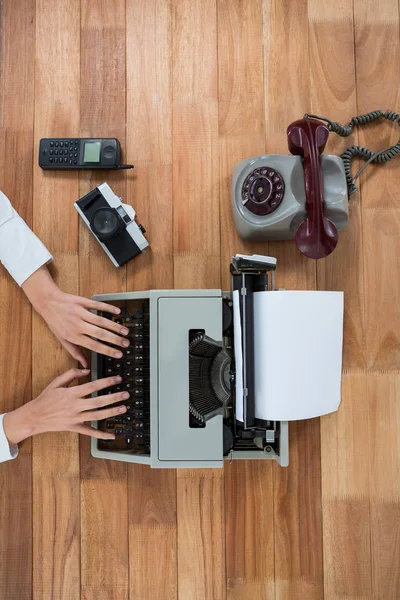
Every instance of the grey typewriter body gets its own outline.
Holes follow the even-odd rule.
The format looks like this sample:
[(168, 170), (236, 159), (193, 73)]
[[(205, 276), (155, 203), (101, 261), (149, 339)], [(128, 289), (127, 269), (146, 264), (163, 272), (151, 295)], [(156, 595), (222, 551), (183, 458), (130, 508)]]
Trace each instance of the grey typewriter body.
[[(275, 459), (282, 466), (288, 466), (288, 422), (257, 421), (254, 416), (254, 399), (252, 387), (254, 364), (252, 357), (252, 318), (251, 297), (253, 290), (273, 290), (273, 276), (276, 262), (258, 262), (251, 257), (237, 257), (232, 261), (231, 272), (232, 291), (228, 292), (217, 290), (163, 290), (97, 295), (93, 299), (110, 303), (141, 301), (147, 307), (149, 322), (148, 344), (149, 354), (148, 390), (149, 416), (149, 448), (139, 452), (128, 449), (108, 449), (107, 444), (92, 437), (92, 455), (96, 457), (135, 463), (147, 464), (154, 468), (208, 468), (223, 467), (224, 460), (241, 459)], [(232, 292), (235, 288), (241, 291), (243, 363), (244, 395), (244, 423), (237, 422), (235, 416), (235, 363), (233, 345), (233, 321), (230, 316)], [(100, 367), (102, 358), (94, 353), (92, 357), (92, 380), (105, 375)]]

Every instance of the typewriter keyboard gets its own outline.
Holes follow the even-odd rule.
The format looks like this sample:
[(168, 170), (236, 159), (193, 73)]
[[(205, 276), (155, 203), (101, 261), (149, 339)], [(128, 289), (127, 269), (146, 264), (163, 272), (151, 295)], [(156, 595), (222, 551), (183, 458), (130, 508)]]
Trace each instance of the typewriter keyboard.
[(98, 448), (103, 449), (128, 450), (136, 454), (150, 454), (150, 392), (149, 369), (149, 321), (148, 302), (135, 300), (126, 302), (124, 307), (118, 304), (121, 309), (121, 314), (116, 316), (108, 313), (103, 313), (103, 317), (109, 318), (131, 330), (127, 337), (130, 341), (130, 345), (127, 349), (117, 348), (123, 352), (123, 357), (119, 359), (97, 355), (98, 365), (98, 378), (120, 375), (123, 381), (118, 385), (108, 389), (105, 393), (110, 394), (127, 390), (130, 394), (129, 399), (113, 406), (123, 405), (127, 406), (127, 412), (121, 416), (115, 416), (110, 419), (98, 421), (98, 428), (104, 431), (115, 433), (115, 440), (98, 440)]

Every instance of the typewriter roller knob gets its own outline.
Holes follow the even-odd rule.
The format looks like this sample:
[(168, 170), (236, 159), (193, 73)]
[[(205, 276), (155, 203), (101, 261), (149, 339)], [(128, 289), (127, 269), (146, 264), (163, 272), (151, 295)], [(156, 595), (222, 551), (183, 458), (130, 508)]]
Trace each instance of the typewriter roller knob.
[(223, 427), (223, 455), (226, 456), (232, 448), (233, 446), (233, 434), (231, 430), (228, 426), (224, 424)]
[(232, 310), (227, 301), (223, 301), (223, 330), (224, 332), (228, 330), (231, 325), (232, 321)]

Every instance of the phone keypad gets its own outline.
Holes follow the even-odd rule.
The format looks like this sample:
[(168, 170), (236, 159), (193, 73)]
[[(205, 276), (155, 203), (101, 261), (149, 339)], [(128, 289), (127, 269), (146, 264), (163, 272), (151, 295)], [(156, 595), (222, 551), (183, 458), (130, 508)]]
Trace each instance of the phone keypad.
[(41, 166), (47, 164), (67, 165), (71, 167), (78, 164), (78, 160), (80, 148), (80, 139), (62, 139), (42, 140), (40, 147), (40, 162)]

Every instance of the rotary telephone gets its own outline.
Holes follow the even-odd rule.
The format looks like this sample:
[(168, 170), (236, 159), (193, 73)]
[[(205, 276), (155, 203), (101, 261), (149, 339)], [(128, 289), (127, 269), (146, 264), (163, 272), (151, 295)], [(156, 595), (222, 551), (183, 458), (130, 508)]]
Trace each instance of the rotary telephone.
[[(243, 239), (260, 241), (294, 239), (298, 249), (307, 257), (316, 259), (328, 256), (335, 248), (338, 242), (338, 231), (346, 227), (348, 220), (348, 199), (356, 190), (355, 181), (368, 164), (373, 162), (383, 164), (400, 154), (400, 139), (394, 146), (375, 152), (360, 146), (351, 146), (340, 156), (322, 155), (330, 132), (334, 132), (343, 137), (350, 135), (353, 127), (367, 124), (378, 119), (394, 120), (400, 127), (400, 115), (391, 111), (382, 112), (378, 110), (360, 116), (354, 117), (347, 126), (316, 115), (306, 114), (304, 118), (291, 123), (287, 129), (288, 144), (290, 155), (270, 154), (243, 160), (235, 166), (233, 176), (233, 211), (236, 228)], [(356, 156), (367, 161), (353, 178), (351, 172), (351, 161)]]

